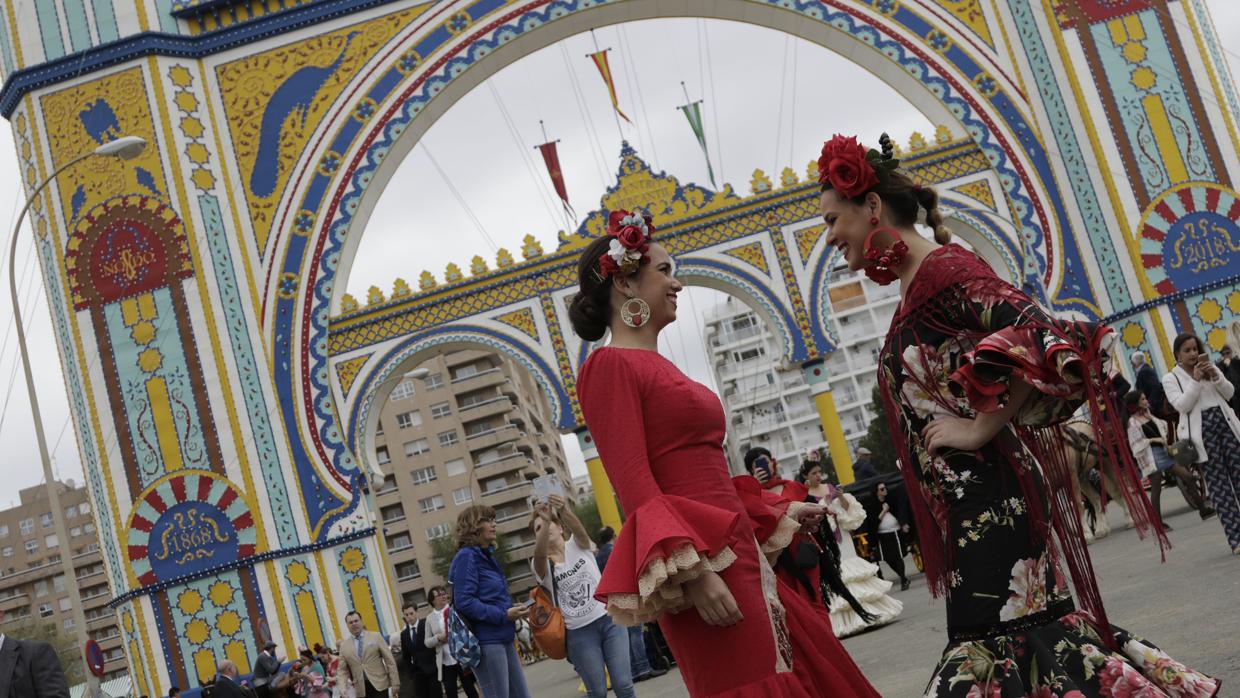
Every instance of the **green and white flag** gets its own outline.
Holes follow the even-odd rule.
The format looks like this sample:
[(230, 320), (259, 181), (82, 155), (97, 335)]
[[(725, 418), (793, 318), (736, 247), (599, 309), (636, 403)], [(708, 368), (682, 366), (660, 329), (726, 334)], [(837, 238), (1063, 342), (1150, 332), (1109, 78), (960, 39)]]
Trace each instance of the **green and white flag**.
[(707, 165), (709, 177), (713, 188), (717, 189), (714, 175), (705, 138), (704, 128), (700, 108), (701, 100), (678, 107), (684, 114), (700, 145)]

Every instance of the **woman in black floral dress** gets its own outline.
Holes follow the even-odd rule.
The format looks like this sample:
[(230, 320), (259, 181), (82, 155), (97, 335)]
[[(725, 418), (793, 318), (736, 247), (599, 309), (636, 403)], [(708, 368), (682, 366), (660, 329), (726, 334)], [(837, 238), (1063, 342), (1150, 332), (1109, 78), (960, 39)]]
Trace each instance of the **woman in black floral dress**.
[[(1097, 430), (1123, 434), (1113, 419), (1117, 409), (1100, 409), (1108, 397), (1102, 386), (1112, 337), (1105, 327), (1054, 320), (1020, 291), (998, 278), (978, 256), (949, 242), (932, 189), (915, 185), (899, 168), (885, 135), (882, 152), (863, 149), (854, 139), (837, 136), (825, 145), (819, 167), (828, 244), (840, 250), (851, 269), (862, 270), (877, 283), (900, 281), (903, 295), (880, 358), (880, 382), (893, 434), (908, 434), (908, 440), (896, 444), (919, 533), (927, 580), (933, 594), (946, 596), (949, 642), (925, 695), (980, 698), (1027, 696), (1202, 697), (1217, 695), (1220, 682), (1182, 665), (1146, 641), (1108, 623), (1086, 550), (1057, 426), (1083, 404), (1089, 403)], [(1113, 464), (1138, 528), (1148, 527), (1152, 517), (1123, 438), (1099, 438), (1107, 463)], [(914, 227), (923, 209), (936, 241), (923, 239)], [(1064, 567), (1070, 571), (1079, 611), (1065, 581)]]

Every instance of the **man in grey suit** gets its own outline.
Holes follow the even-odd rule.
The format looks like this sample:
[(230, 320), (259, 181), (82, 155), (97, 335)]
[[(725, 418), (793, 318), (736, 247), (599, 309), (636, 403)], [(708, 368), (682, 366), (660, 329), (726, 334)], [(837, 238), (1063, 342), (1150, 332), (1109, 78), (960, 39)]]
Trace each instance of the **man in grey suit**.
[(241, 685), (239, 681), (239, 672), (235, 663), (229, 660), (224, 660), (218, 665), (216, 678), (212, 694), (214, 698), (255, 698), (255, 693), (249, 688)]
[[(53, 648), (47, 643), (32, 641), (23, 641), (0, 633), (0, 698), (68, 698), (69, 692), (67, 682), (58, 658)], [(4, 618), (4, 612), (0, 609), (0, 624)]]

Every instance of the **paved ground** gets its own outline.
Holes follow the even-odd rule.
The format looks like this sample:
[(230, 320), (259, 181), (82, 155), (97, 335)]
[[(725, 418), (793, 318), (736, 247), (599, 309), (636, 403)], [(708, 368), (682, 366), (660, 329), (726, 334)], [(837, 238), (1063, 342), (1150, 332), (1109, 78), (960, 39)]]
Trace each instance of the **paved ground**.
[[(1230, 554), (1217, 519), (1201, 522), (1176, 493), (1164, 495), (1164, 510), (1174, 531), (1170, 535), (1174, 548), (1169, 552), (1166, 564), (1160, 565), (1156, 545), (1139, 539), (1132, 530), (1120, 530), (1090, 547), (1111, 620), (1157, 644), (1176, 658), (1224, 680), (1224, 695), (1233, 695), (1240, 681), (1240, 558)], [(897, 594), (906, 607), (898, 622), (844, 641), (845, 646), (882, 695), (888, 698), (912, 698), (920, 696), (946, 642), (942, 602), (929, 599), (922, 576), (917, 575), (910, 590)], [(568, 663), (545, 660), (527, 668), (527, 678), (534, 698), (574, 698), (585, 695), (577, 691), (578, 681)], [(637, 684), (637, 694), (643, 698), (687, 697), (687, 691), (675, 670), (664, 677)], [(1123, 514), (1111, 506), (1110, 521), (1118, 526)]]

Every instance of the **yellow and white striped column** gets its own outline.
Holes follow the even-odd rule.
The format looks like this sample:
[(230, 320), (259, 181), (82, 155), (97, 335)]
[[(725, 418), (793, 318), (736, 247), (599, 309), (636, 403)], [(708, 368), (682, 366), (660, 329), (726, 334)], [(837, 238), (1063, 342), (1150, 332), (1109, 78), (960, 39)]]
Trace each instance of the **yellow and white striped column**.
[(822, 359), (803, 364), (803, 368), (805, 379), (810, 388), (828, 446), (831, 458), (839, 483), (845, 485), (855, 481), (851, 454), (831, 391), (828, 372)]

